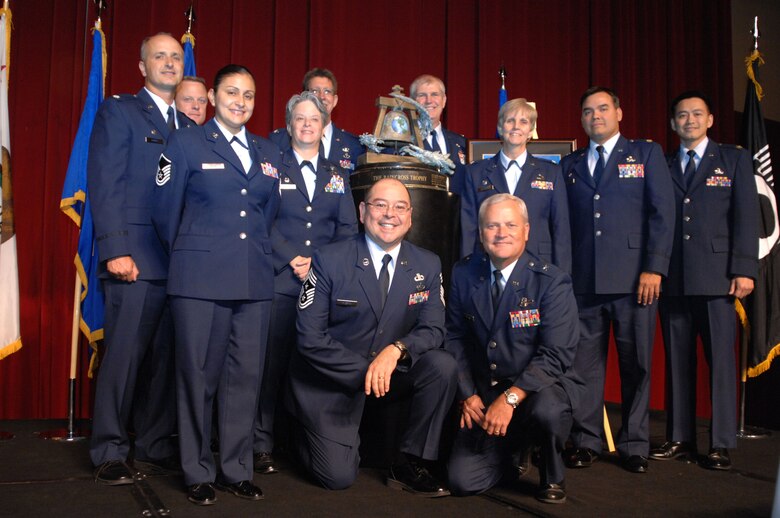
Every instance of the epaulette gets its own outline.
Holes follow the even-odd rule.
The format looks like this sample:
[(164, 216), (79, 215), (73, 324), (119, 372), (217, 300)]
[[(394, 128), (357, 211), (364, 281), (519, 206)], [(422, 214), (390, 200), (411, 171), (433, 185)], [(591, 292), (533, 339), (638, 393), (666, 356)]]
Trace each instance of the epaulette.
[(548, 262), (541, 260), (532, 260), (528, 262), (528, 268), (535, 272), (550, 275), (553, 269), (553, 265)]
[(718, 146), (723, 148), (732, 149), (744, 149), (741, 145), (731, 144), (726, 144), (718, 143)]
[(120, 101), (127, 101), (134, 100), (137, 98), (136, 94), (115, 94), (111, 97)]
[(281, 133), (282, 129), (283, 128), (279, 128), (275, 129), (272, 133), (274, 134), (278, 134)]
[(654, 141), (651, 139), (632, 139), (628, 141), (631, 143), (651, 143)]

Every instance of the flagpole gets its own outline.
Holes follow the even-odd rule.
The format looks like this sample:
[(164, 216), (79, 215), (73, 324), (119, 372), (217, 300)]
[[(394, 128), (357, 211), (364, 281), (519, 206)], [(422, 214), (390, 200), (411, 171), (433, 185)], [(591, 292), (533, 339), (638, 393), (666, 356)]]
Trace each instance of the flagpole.
[[(80, 275), (80, 268), (77, 267), (74, 289), (71, 338), (70, 369), (68, 383), (68, 423), (66, 429), (56, 429), (38, 433), (40, 438), (66, 442), (75, 442), (85, 439), (90, 432), (75, 428), (75, 414), (76, 382), (78, 365), (82, 294), (87, 287), (89, 275), (85, 268), (83, 280)], [(73, 194), (67, 197), (66, 211), (77, 223), (80, 228), (89, 214), (86, 201), (86, 196), (83, 192), (84, 198), (79, 198)], [(104, 0), (95, 0), (97, 11), (94, 33), (95, 38), (102, 37), (101, 24), (101, 11), (106, 8)], [(105, 45), (95, 46), (94, 52), (102, 49), (102, 58), (105, 62)], [(76, 141), (82, 134), (82, 121), (80, 121)], [(77, 199), (82, 202), (80, 205), (81, 209), (75, 212)], [(92, 90), (93, 85), (89, 84), (88, 92)], [(104, 62), (100, 70), (105, 71)], [(98, 87), (102, 93), (104, 85)], [(83, 264), (79, 259), (76, 264)], [(101, 79), (104, 84), (105, 76)], [(70, 173), (70, 162), (69, 169), (67, 177)], [(77, 148), (76, 142), (73, 149)], [(95, 286), (89, 288), (94, 290)]]
[[(772, 434), (766, 429), (745, 425), (746, 395), (747, 388), (748, 354), (750, 328), (743, 326), (740, 339), (740, 387), (739, 420), (738, 429), (736, 435), (738, 439), (754, 439), (767, 438)], [(753, 27), (751, 31), (753, 38), (753, 50), (758, 52), (758, 40), (760, 36), (758, 26), (758, 16), (755, 16)]]

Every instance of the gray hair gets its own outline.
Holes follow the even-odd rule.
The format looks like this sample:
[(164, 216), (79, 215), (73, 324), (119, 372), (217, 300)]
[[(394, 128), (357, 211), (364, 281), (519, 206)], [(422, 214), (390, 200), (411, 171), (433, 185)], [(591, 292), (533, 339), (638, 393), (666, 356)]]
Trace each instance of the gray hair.
[(525, 202), (520, 198), (508, 193), (500, 193), (489, 197), (483, 201), (479, 209), (478, 215), (479, 227), (481, 229), (483, 228), (484, 220), (484, 215), (489, 207), (498, 204), (509, 201), (516, 203), (520, 211), (522, 217), (525, 223), (528, 223), (528, 211)]
[(538, 115), (538, 111), (523, 98), (516, 98), (505, 103), (499, 108), (497, 126), (498, 134), (503, 138), (503, 130), (502, 128), (508, 114), (519, 110), (527, 115), (531, 124), (532, 129), (535, 129)]
[(317, 96), (317, 95), (309, 91), (303, 91), (299, 94), (294, 94), (289, 100), (286, 106), (286, 125), (289, 133), (291, 126), (293, 112), (296, 106), (302, 102), (309, 101), (313, 103), (322, 116), (323, 124), (327, 121), (329, 116), (327, 110)]

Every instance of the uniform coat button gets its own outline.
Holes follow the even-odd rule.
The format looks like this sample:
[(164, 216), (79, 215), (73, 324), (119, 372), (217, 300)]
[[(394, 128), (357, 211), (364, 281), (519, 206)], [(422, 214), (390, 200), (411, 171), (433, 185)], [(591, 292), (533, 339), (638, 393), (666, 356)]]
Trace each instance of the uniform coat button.
[(247, 190), (243, 188), (242, 188), (240, 192), (241, 195), (243, 196), (247, 195)]
[(491, 369), (489, 370), (495, 371), (497, 369), (497, 365), (495, 363), (491, 363), (489, 367)]
[(246, 211), (242, 210), (241, 210), (239, 214), (241, 218), (242, 218), (246, 217)]
[(247, 236), (246, 233), (242, 232), (239, 235), (240, 239), (245, 240)]

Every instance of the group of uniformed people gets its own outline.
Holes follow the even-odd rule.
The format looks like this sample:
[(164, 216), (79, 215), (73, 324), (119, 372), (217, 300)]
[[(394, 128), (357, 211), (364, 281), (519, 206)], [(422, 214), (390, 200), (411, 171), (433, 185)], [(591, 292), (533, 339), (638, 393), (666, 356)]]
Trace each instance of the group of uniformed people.
[[(713, 411), (710, 450), (700, 463), (710, 469), (730, 469), (728, 449), (736, 446), (733, 298), (749, 295), (757, 272), (757, 202), (750, 161), (744, 149), (714, 143), (706, 137), (714, 119), (705, 94), (687, 91), (671, 103), (671, 124), (681, 143), (665, 160), (658, 144), (624, 138), (618, 131), (622, 113), (617, 95), (610, 88), (590, 87), (580, 99), (581, 122), (591, 142), (556, 164), (527, 153), (538, 112), (522, 98), (506, 102), (497, 114), (502, 150), (491, 158), (467, 165), (464, 137), (443, 128), (440, 120), (447, 100), (443, 81), (427, 74), (414, 80), (409, 93), (429, 111), (434, 129), (423, 146), (448, 155), (456, 165), (449, 188), (461, 196), (461, 260), (454, 266), (446, 311), (439, 256), (403, 240), (412, 223), (412, 200), (404, 184), (387, 178), (372, 185), (355, 212), (349, 178), (363, 149), (357, 139), (331, 122), (338, 99), (336, 79), (328, 69), (312, 69), (286, 105), (286, 126), (264, 139), (245, 130), (255, 105), (255, 80), (246, 66), (228, 65), (219, 70), (209, 91), (201, 78), (182, 78), (183, 52), (175, 38), (162, 33), (143, 40), (139, 67), (146, 84), (137, 94), (112, 96), (99, 109), (90, 144), (88, 179), (106, 300), (105, 353), (98, 377), (90, 452), (97, 480), (110, 485), (130, 484), (141, 471), (182, 471), (190, 502), (206, 506), (216, 502), (215, 488), (253, 501), (263, 497), (252, 473), (275, 473), (275, 432), (283, 428), (290, 452), (323, 487), (349, 488), (359, 472), (359, 427), (365, 407), (405, 401), (403, 417), (387, 424), (396, 436), (387, 485), (429, 497), (484, 492), (508, 475), (524, 476), (533, 449), (540, 448), (540, 482), (536, 498), (547, 503), (565, 502), (564, 467), (588, 467), (601, 455), (604, 381), (609, 335), (614, 332), (621, 378), (622, 422), (616, 445), (625, 470), (646, 473), (648, 461), (695, 455), (696, 336), (701, 336), (711, 371)], [(650, 450), (648, 424), (651, 351), (659, 305), (667, 362), (667, 442)], [(445, 484), (434, 475), (443, 426), (455, 400), (460, 424), (451, 448)], [(205, 123), (207, 101), (215, 117)]]

